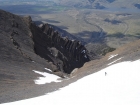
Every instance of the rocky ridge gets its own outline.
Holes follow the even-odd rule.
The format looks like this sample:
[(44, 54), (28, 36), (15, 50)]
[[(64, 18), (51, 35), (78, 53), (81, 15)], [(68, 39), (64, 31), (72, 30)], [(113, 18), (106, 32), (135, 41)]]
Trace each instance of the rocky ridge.
[[(53, 25), (46, 24), (36, 25), (32, 20), (30, 16), (22, 17), (7, 12), (2, 10), (0, 10), (0, 14), (1, 18), (0, 25), (1, 31), (0, 29), (1, 39), (1, 61), (7, 62), (11, 61), (12, 62), (17, 66), (25, 65), (25, 62), (30, 65), (35, 65), (35, 68), (37, 65), (32, 63), (38, 63), (36, 64), (42, 65), (50, 69), (55, 73), (59, 72), (66, 73), (70, 74), (71, 73), (73, 69), (83, 67), (84, 63), (89, 61), (95, 59), (101, 58), (102, 55), (104, 55), (109, 52), (115, 50), (108, 47), (105, 43), (103, 44), (96, 44), (92, 45), (88, 44), (87, 45), (83, 45), (83, 41), (79, 41), (78, 38), (71, 36), (73, 35), (67, 35), (71, 37), (70, 38), (64, 35), (62, 36), (60, 32), (57, 30), (58, 28), (51, 26)], [(30, 69), (30, 66), (27, 66), (26, 69)], [(41, 66), (37, 66), (41, 68), (43, 68)]]

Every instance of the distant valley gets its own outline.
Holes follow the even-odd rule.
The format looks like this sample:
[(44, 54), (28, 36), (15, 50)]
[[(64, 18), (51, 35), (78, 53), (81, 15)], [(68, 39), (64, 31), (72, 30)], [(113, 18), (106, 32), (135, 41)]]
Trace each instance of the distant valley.
[[(140, 18), (139, 7), (140, 3), (139, 0), (127, 1), (129, 0), (82, 0), (84, 1), (78, 0), (74, 1), (74, 0), (69, 1), (61, 0), (51, 0), (53, 1), (45, 0), (41, 0), (41, 2), (38, 0), (21, 0), (20, 2), (17, 0), (12, 0), (14, 1), (7, 0), (3, 1), (1, 0), (0, 3), (0, 8), (8, 11), (14, 13), (21, 15), (31, 15), (34, 21), (40, 21), (54, 25), (78, 37), (85, 42), (88, 43), (102, 42), (104, 40), (111, 47), (112, 47), (116, 48), (125, 44), (133, 41), (139, 39), (140, 33), (140, 21), (139, 16)], [(117, 34), (122, 37), (120, 37), (116, 37)], [(120, 38), (123, 37), (125, 39)]]

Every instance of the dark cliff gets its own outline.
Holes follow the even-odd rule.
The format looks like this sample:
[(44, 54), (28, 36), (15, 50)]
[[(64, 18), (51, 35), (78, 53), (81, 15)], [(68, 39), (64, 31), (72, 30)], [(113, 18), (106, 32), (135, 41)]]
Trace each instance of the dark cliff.
[(34, 49), (35, 53), (49, 61), (49, 62), (53, 62), (53, 64), (57, 66), (58, 70), (62, 71), (66, 73), (70, 73), (74, 68), (78, 68), (82, 66), (83, 66), (84, 63), (90, 60), (88, 56), (86, 48), (79, 42), (81, 41), (75, 40), (70, 40), (70, 39), (66, 37), (62, 37), (59, 33), (60, 32), (55, 31), (52, 27), (47, 24), (42, 24), (42, 26), (40, 27), (37, 26), (33, 23), (31, 23), (31, 26), (30, 26), (33, 37), (34, 45)]

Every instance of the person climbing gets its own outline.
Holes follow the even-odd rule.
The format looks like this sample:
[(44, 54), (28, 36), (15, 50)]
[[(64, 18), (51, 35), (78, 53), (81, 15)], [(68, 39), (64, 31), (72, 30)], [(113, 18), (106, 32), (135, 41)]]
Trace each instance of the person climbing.
[(107, 74), (107, 72), (105, 72), (105, 77)]

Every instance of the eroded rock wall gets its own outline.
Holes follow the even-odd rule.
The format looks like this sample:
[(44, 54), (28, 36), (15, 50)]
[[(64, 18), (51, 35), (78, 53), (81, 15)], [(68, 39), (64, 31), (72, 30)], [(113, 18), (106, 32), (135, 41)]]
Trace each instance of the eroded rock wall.
[(42, 24), (42, 26), (40, 27), (36, 26), (33, 22), (30, 27), (32, 32), (34, 44), (34, 49), (36, 54), (37, 54), (49, 61), (57, 65), (58, 70), (62, 71), (66, 73), (70, 73), (74, 68), (78, 68), (82, 66), (85, 62), (89, 61), (89, 59), (86, 48), (79, 42), (81, 41), (75, 40), (70, 40), (70, 39), (66, 37), (62, 37), (59, 33), (60, 32), (55, 31), (52, 27), (47, 24)]

